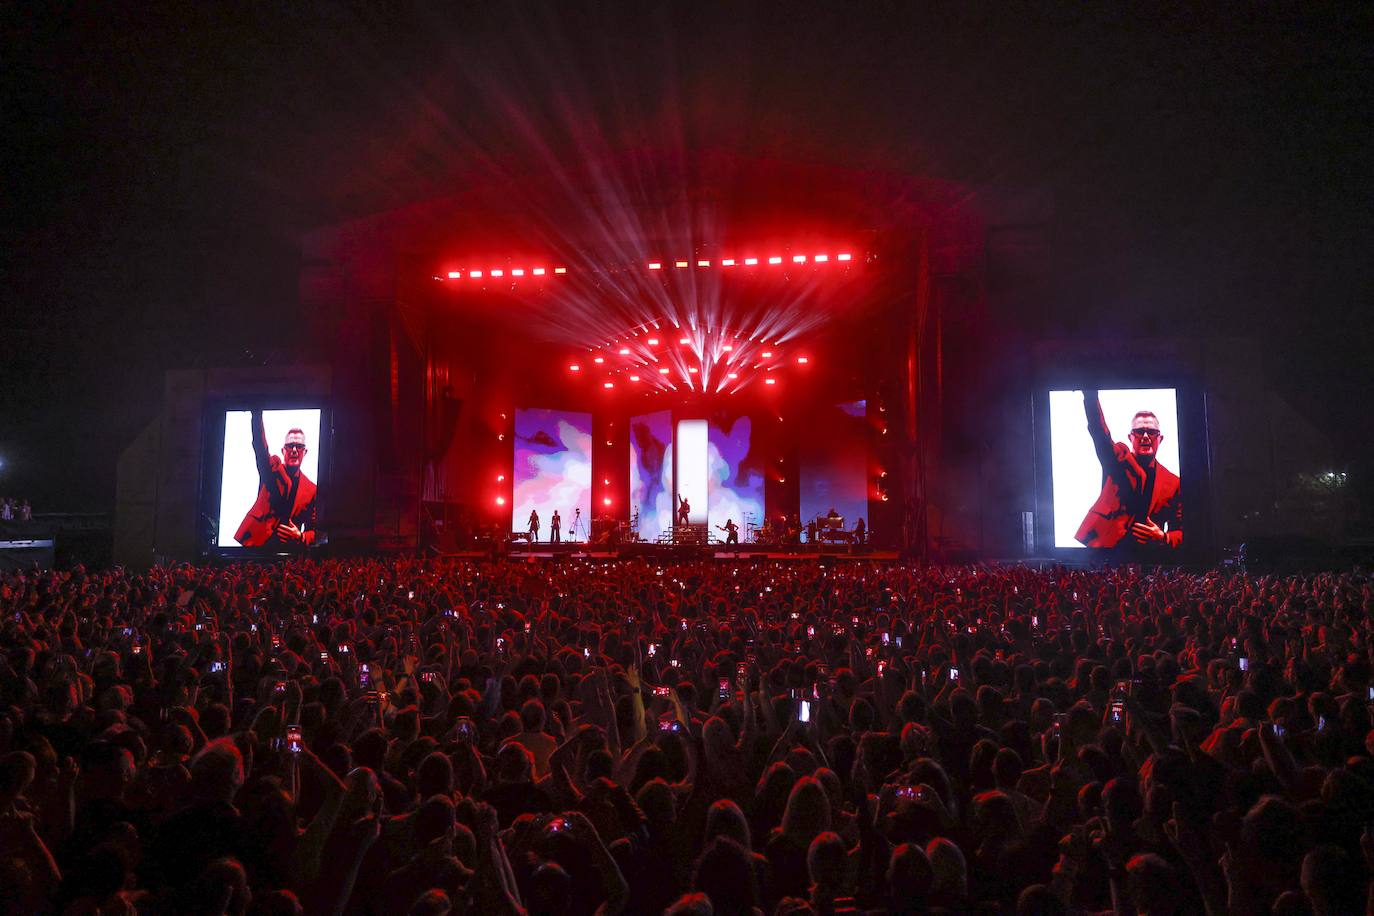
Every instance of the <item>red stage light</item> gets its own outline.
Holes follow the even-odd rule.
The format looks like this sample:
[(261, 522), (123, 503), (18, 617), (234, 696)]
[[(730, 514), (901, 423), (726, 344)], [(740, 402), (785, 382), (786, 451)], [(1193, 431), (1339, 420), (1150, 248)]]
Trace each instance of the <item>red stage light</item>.
[(499, 496), (494, 500), (498, 506), (504, 506), (505, 502), (504, 497)]
[(837, 256), (838, 261), (846, 262), (851, 260), (851, 255), (848, 253), (842, 253)]
[(765, 384), (772, 385), (776, 384), (776, 380), (772, 378), (765, 378)]
[(501, 269), (494, 269), (490, 271), (490, 276), (494, 278), (501, 277), (504, 275), (504, 271)]
[(610, 497), (603, 497), (603, 503), (605, 506), (609, 506), (613, 503)]
[(603, 388), (610, 389), (614, 388), (614, 382), (608, 381), (603, 383)]
[(829, 254), (818, 254), (813, 257), (813, 261), (817, 263), (823, 263), (828, 262), (829, 258)]
[(726, 344), (722, 348), (722, 352), (732, 352), (734, 346)]
[(503, 482), (504, 482), (505, 478), (505, 474), (499, 474), (496, 479), (498, 483)]
[(632, 382), (636, 382), (640, 381), (640, 375), (630, 375), (628, 379)]
[(662, 367), (658, 370), (660, 374), (665, 375), (669, 374), (670, 370), (668, 367)]
[(461, 278), (461, 272), (457, 271), (450, 271), (447, 275), (448, 279), (457, 279)]
[(469, 271), (469, 277), (474, 279), (478, 279), (482, 277), (482, 271), (478, 270)]
[(806, 255), (794, 255), (792, 258), (793, 263), (805, 263), (806, 259)]
[(736, 260), (732, 258), (727, 259), (722, 259), (721, 265), (725, 267), (735, 266)]
[(567, 267), (558, 267), (553, 271), (557, 274), (567, 274)]
[(680, 338), (679, 343), (682, 345), (687, 345), (691, 342), (689, 338)]
[(684, 260), (675, 261), (675, 268), (687, 268), (690, 263)]
[(648, 269), (653, 270), (661, 270), (662, 266), (661, 262), (650, 262), (648, 265)]
[(545, 268), (540, 267), (532, 269), (532, 274), (536, 276), (541, 276), (545, 275)]
[(727, 373), (728, 378), (733, 380), (738, 378), (738, 374), (734, 372)]
[(753, 266), (758, 264), (758, 259), (755, 257), (746, 257), (743, 263), (747, 266)]
[(524, 269), (513, 269), (511, 272), (512, 276), (517, 277), (521, 277), (525, 275)]
[(797, 364), (805, 364), (809, 363), (808, 357), (802, 356), (797, 358)]
[(689, 367), (688, 369), (689, 373), (694, 374), (698, 373), (698, 369), (695, 367)]
[(619, 348), (618, 354), (624, 356), (629, 355), (631, 351), (629, 348)]
[(772, 265), (782, 264), (782, 260), (781, 256), (770, 256), (768, 259), (768, 263)]
[(766, 359), (767, 358), (771, 358), (774, 354), (770, 351), (765, 351), (761, 353), (761, 357)]
[(659, 343), (659, 339), (652, 337), (647, 339), (648, 345), (653, 346), (657, 346)]
[(580, 364), (569, 364), (569, 370), (575, 372), (580, 371)]
[(710, 260), (699, 260), (696, 262), (698, 267), (703, 268), (710, 266)]
[(603, 485), (609, 486), (610, 482), (609, 478), (603, 478)]

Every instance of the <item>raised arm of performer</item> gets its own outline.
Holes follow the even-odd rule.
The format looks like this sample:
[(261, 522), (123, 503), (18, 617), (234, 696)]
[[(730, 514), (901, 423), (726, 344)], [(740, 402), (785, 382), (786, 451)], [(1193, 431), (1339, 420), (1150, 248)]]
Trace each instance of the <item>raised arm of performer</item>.
[(251, 414), (252, 430), (252, 444), (261, 484), (270, 488), (274, 486), (275, 480), (275, 475), (272, 468), (270, 448), (267, 441), (262, 409), (253, 409)]
[(1104, 469), (1109, 469), (1115, 466), (1118, 460), (1111, 434), (1101, 407), (1097, 389), (1084, 389), (1082, 393), (1088, 429), (1099, 461)]

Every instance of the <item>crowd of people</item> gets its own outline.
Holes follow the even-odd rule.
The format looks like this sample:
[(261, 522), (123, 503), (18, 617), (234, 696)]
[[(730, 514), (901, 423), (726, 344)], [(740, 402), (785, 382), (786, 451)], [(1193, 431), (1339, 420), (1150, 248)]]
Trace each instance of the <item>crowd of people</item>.
[(1364, 912), (1374, 866), (1374, 670), (1371, 666), (1371, 579), (1359, 571), (1282, 578), (1133, 568), (923, 567), (869, 563), (486, 562), (332, 558), (280, 564), (0, 574), (4, 649), (0, 677), (0, 908), (14, 913), (703, 914), (901, 913), (1336, 914)]
[(32, 521), (33, 515), (33, 510), (27, 498), (21, 500), (13, 497), (0, 497), (0, 521)]

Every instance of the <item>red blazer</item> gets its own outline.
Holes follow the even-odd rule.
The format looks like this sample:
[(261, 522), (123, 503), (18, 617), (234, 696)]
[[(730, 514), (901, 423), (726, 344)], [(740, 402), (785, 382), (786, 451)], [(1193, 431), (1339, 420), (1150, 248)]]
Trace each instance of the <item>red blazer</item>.
[(1146, 506), (1144, 491), (1148, 475), (1129, 448), (1121, 443), (1113, 443), (1096, 397), (1084, 400), (1089, 429), (1104, 475), (1103, 489), (1083, 520), (1075, 536), (1078, 541), (1088, 547), (1107, 548), (1136, 543), (1130, 534), (1132, 524), (1147, 518), (1166, 531), (1166, 547), (1181, 547), (1183, 537), (1183, 512), (1179, 477), (1155, 460), (1154, 486)]
[(317, 486), (301, 472), (293, 480), (279, 456), (269, 454), (261, 414), (254, 412), (254, 450), (259, 472), (260, 485), (256, 500), (237, 529), (235, 539), (244, 547), (255, 547), (270, 543), (291, 544), (276, 537), (277, 526), (289, 520), (303, 531), (303, 544), (314, 544), (315, 536)]

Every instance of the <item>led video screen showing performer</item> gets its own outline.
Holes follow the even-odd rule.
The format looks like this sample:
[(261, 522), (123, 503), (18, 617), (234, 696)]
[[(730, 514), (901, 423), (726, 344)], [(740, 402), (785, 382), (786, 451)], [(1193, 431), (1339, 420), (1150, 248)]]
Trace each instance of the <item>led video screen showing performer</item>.
[(731, 417), (718, 415), (711, 419), (708, 432), (708, 523), (714, 536), (728, 543), (737, 542), (741, 536), (747, 537), (750, 525), (761, 526), (764, 522), (764, 479), (760, 460), (752, 452), (751, 438), (752, 424), (748, 416)]
[(706, 525), (709, 500), (708, 450), (709, 446), (708, 422), (703, 419), (680, 419), (677, 423), (674, 443), (676, 451), (675, 479), (674, 522), (678, 528)]
[(807, 432), (799, 449), (800, 519), (810, 541), (822, 534), (837, 538), (840, 531), (854, 533), (860, 519), (867, 521), (869, 492), (867, 404), (864, 400), (818, 406), (807, 422)]
[(591, 518), (592, 465), (592, 414), (544, 409), (518, 409), (515, 413), (514, 442), (512, 531), (528, 533), (531, 542), (545, 541), (554, 543), (566, 540), (588, 541)]
[(638, 537), (651, 543), (670, 530), (673, 522), (674, 502), (672, 479), (672, 411), (665, 410), (632, 417), (630, 421), (630, 483), (631, 511), (638, 516)]
[(1184, 526), (1176, 388), (1051, 391), (1049, 409), (1054, 543), (1059, 548), (1166, 550), (1184, 546)]
[(217, 547), (274, 548), (308, 547), (316, 543), (319, 471), (322, 449), (320, 408), (231, 410), (225, 412), (217, 540)]

